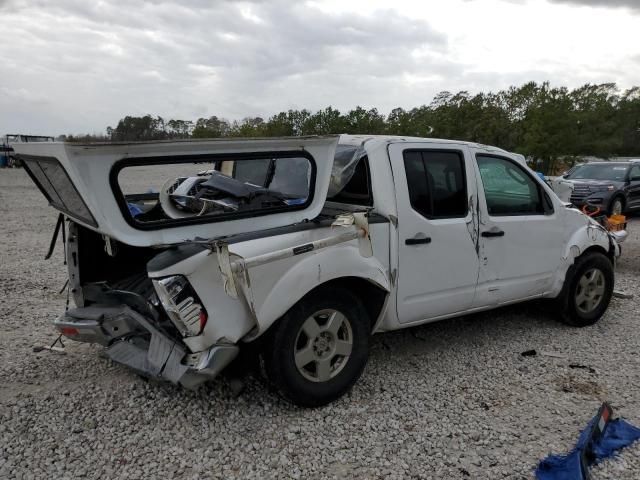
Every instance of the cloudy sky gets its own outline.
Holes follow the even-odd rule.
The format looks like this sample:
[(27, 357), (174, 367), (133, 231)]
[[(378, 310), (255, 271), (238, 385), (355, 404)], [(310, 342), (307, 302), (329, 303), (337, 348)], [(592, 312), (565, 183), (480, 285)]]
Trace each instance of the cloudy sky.
[(291, 108), (316, 109), (331, 105), (340, 109), (375, 106), (385, 114), (398, 105), (407, 108), (427, 103), (441, 90), (491, 91), (532, 80), (574, 87), (587, 83), (616, 82), (624, 89), (640, 82), (640, 0), (265, 0), (243, 1), (221, 0), (54, 0), (0, 0), (0, 133), (17, 132), (47, 134), (100, 132), (123, 116), (149, 113), (167, 118), (193, 119), (214, 115), (234, 120), (256, 115), (265, 116)]

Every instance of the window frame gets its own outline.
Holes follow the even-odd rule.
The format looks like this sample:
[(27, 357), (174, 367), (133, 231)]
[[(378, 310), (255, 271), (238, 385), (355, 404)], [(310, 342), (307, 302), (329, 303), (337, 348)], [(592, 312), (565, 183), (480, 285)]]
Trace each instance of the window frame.
[[(474, 156), (478, 173), (479, 180), (484, 196), (485, 205), (487, 213), (490, 217), (512, 217), (535, 216), (548, 216), (554, 213), (553, 203), (545, 190), (537, 179), (518, 162), (506, 156), (497, 154), (476, 152)], [(519, 168), (522, 173), (527, 177), (535, 184), (543, 211), (536, 213), (528, 212), (516, 213), (496, 214), (489, 212), (489, 206), (487, 200), (487, 196), (478, 160), (478, 156), (493, 158), (509, 162)]]
[(410, 206), (412, 210), (428, 220), (441, 220), (466, 218), (470, 212), (468, 201), (465, 202), (465, 209), (464, 214), (458, 215), (434, 216), (426, 215), (415, 208), (411, 201), (411, 194), (409, 190), (409, 184), (407, 174), (405, 153), (419, 152), (426, 172), (426, 162), (422, 153), (454, 153), (458, 155), (462, 165), (462, 172), (463, 176), (462, 180), (464, 192), (464, 196), (466, 200), (468, 199), (469, 187), (468, 189), (469, 183), (467, 177), (467, 160), (463, 150), (454, 148), (450, 149), (444, 148), (407, 148), (402, 151), (402, 163), (405, 175), (405, 179), (407, 183), (407, 192)]
[[(315, 160), (311, 154), (305, 150), (286, 151), (266, 151), (239, 153), (221, 153), (165, 156), (153, 156), (129, 158), (122, 158), (114, 163), (109, 173), (109, 183), (117, 204), (126, 223), (134, 229), (145, 231), (182, 227), (182, 226), (223, 222), (307, 209), (314, 200), (317, 177), (317, 168)], [(237, 161), (276, 158), (302, 158), (309, 160), (311, 171), (308, 198), (303, 204), (269, 208), (262, 211), (258, 210), (178, 219), (168, 219), (157, 222), (139, 222), (130, 214), (125, 196), (120, 187), (118, 177), (121, 171), (127, 167), (195, 163), (207, 163), (216, 165), (223, 161)]]

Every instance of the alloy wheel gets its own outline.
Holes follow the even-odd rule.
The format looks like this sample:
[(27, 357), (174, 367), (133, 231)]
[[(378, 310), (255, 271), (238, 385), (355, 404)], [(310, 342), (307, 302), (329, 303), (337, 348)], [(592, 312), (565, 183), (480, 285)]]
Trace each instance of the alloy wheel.
[(600, 269), (594, 268), (586, 271), (580, 279), (576, 288), (575, 299), (576, 308), (583, 313), (588, 314), (594, 311), (599, 305), (604, 297), (606, 284), (605, 277), (603, 273)]
[(347, 364), (353, 348), (353, 334), (351, 324), (348, 318), (339, 311), (332, 309), (325, 309), (316, 312), (307, 318), (302, 325), (296, 339), (294, 356), (296, 368), (306, 379), (315, 382), (325, 382), (333, 378), (340, 373)]

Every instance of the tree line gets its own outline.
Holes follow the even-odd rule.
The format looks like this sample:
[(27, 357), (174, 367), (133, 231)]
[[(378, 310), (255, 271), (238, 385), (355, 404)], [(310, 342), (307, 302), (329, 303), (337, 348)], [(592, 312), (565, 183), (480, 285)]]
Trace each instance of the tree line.
[(547, 82), (540, 84), (531, 82), (524, 85), (499, 91), (472, 95), (465, 91), (454, 93), (446, 91), (437, 94), (431, 103), (410, 109), (395, 108), (386, 116), (375, 108), (365, 109), (359, 106), (344, 113), (330, 106), (315, 112), (306, 109), (281, 112), (268, 118), (252, 117), (231, 121), (215, 116), (195, 120), (165, 119), (158, 116), (126, 116), (114, 127), (107, 127), (105, 135), (61, 136), (67, 141), (124, 141), (232, 137), (258, 137), (316, 135), (339, 133), (403, 135), (464, 140), (493, 145), (542, 161), (541, 169), (547, 172), (552, 171), (559, 159), (572, 161), (582, 156), (640, 156), (640, 86), (621, 91), (614, 83), (596, 85), (588, 84), (578, 88), (553, 87)]

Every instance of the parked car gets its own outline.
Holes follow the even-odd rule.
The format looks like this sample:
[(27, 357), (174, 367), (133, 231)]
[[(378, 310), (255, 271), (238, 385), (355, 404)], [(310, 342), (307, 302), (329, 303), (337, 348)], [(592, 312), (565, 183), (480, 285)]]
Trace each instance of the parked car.
[(619, 215), (626, 212), (638, 211), (640, 207), (640, 161), (633, 160), (624, 162), (593, 162), (581, 165), (567, 173), (554, 185), (554, 189), (560, 196), (562, 188), (570, 188), (569, 202), (580, 208), (586, 205), (594, 205), (610, 215)]
[(268, 379), (290, 400), (302, 406), (319, 406), (339, 398), (358, 380), (368, 360), (370, 334), (400, 329), (538, 298), (556, 299), (561, 320), (578, 328), (597, 322), (608, 308), (614, 283), (614, 264), (621, 250), (610, 233), (579, 211), (565, 206), (519, 156), (497, 148), (456, 141), (404, 137), (342, 136), (263, 139), (227, 139), (91, 145), (52, 143), (15, 145), (27, 171), (53, 207), (61, 212), (60, 225), (67, 227), (66, 246), (70, 291), (76, 305), (54, 321), (55, 328), (69, 339), (105, 345), (108, 357), (149, 376), (165, 379), (191, 388), (216, 377), (243, 349), (255, 348)]

